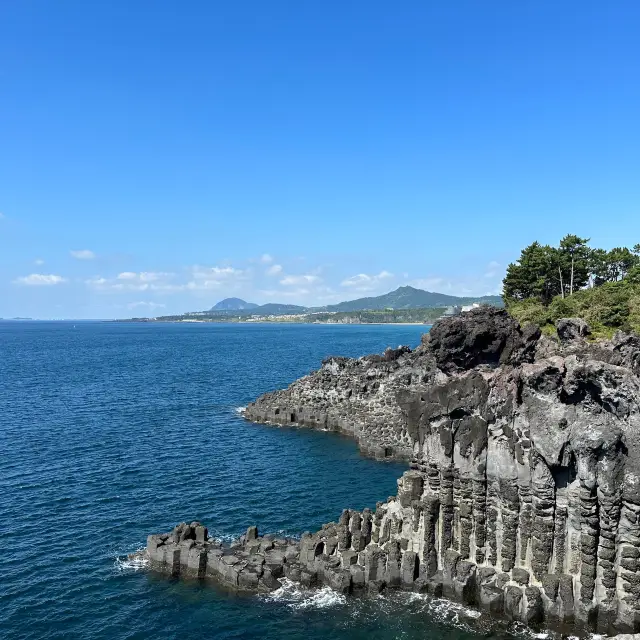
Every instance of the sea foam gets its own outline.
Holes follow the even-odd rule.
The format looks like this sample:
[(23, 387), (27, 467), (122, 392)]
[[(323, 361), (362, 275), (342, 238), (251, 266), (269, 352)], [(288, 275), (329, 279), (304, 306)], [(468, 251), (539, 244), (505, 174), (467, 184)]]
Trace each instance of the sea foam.
[(295, 610), (314, 609), (324, 609), (346, 604), (347, 600), (346, 596), (342, 595), (328, 587), (310, 590), (302, 587), (298, 584), (286, 578), (281, 580), (282, 586), (278, 589), (262, 597), (266, 600), (284, 603), (290, 608)]
[(141, 548), (133, 553), (122, 556), (117, 556), (114, 562), (114, 566), (117, 572), (122, 573), (136, 572), (144, 569), (148, 566), (149, 560), (144, 548)]

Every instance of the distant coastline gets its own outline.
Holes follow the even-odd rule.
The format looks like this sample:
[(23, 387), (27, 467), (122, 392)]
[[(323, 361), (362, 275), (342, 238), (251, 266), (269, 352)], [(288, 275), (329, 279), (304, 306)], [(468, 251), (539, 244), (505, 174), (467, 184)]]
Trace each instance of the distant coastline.
[(362, 298), (323, 307), (304, 307), (290, 304), (270, 303), (260, 305), (237, 298), (225, 298), (208, 310), (189, 312), (183, 314), (162, 316), (151, 318), (131, 318), (126, 321), (149, 322), (175, 322), (198, 323), (222, 322), (227, 323), (293, 323), (316, 324), (403, 324), (430, 325), (444, 315), (455, 315), (481, 305), (503, 306), (500, 296), (459, 297), (403, 286), (391, 292), (379, 296)]
[(269, 324), (292, 325), (318, 325), (341, 326), (354, 326), (363, 325), (378, 326), (382, 325), (401, 326), (423, 326), (427, 327), (431, 326), (435, 320), (431, 322), (423, 321), (372, 322), (364, 321), (342, 322), (317, 321), (311, 322), (303, 320), (270, 320), (266, 319), (250, 321), (244, 319), (240, 320), (236, 319), (204, 320), (171, 320), (163, 318), (132, 318), (128, 319), (115, 319), (108, 322), (127, 323), (133, 322), (138, 323), (149, 323), (153, 324), (158, 323), (187, 324), (236, 324), (259, 325)]
[(261, 316), (263, 315), (249, 315), (211, 314), (204, 316), (195, 316), (191, 314), (185, 314), (181, 316), (163, 316), (152, 318), (134, 318), (119, 320), (129, 322), (166, 322), (192, 324), (227, 323), (246, 324), (312, 324), (335, 325), (380, 325), (384, 324), (399, 325), (429, 325), (447, 313), (447, 308), (431, 308), (425, 309), (390, 310), (386, 311), (366, 310), (355, 312), (331, 312)]

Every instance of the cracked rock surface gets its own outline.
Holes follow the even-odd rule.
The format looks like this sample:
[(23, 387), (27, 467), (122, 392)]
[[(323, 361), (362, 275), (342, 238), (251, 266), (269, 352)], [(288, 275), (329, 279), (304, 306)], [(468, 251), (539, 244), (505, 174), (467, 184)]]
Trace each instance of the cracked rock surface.
[(277, 589), (283, 575), (307, 586), (327, 585), (343, 593), (399, 588), (429, 592), (477, 606), (504, 618), (585, 633), (593, 629), (606, 633), (640, 632), (640, 337), (619, 333), (610, 341), (588, 342), (589, 328), (579, 319), (560, 320), (558, 341), (542, 336), (536, 327), (522, 327), (502, 310), (482, 308), (437, 323), (415, 351), (404, 347), (357, 359), (327, 358), (319, 370), (293, 383), (288, 389), (266, 394), (247, 407), (246, 418), (258, 422), (297, 425), (343, 432), (355, 438), (364, 452), (381, 457), (410, 458), (412, 467), (398, 481), (398, 493), (372, 511), (343, 511), (338, 520), (297, 541), (258, 536), (255, 526), (229, 547), (210, 540), (200, 523), (182, 524), (169, 534), (150, 536), (146, 552), (154, 568), (176, 575), (209, 577), (234, 588), (253, 591)]

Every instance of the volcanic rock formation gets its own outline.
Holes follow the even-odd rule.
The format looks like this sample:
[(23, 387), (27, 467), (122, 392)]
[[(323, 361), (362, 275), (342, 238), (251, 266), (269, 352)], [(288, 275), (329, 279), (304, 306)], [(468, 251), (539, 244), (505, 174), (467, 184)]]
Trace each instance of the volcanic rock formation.
[(206, 529), (197, 523), (181, 525), (170, 534), (150, 536), (147, 551), (153, 567), (173, 573), (213, 578), (235, 588), (254, 590), (276, 589), (283, 575), (309, 586), (322, 583), (342, 592), (396, 588), (424, 590), (486, 609), (499, 616), (532, 624), (558, 625), (578, 632), (595, 628), (602, 632), (640, 631), (640, 337), (618, 333), (611, 341), (588, 342), (589, 328), (579, 319), (564, 319), (558, 323), (559, 341), (541, 335), (536, 327), (521, 328), (505, 311), (483, 308), (439, 321), (414, 352), (405, 347), (358, 359), (328, 358), (318, 371), (293, 383), (287, 390), (265, 394), (246, 409), (246, 418), (259, 422), (300, 425), (350, 433), (369, 454), (410, 458), (412, 467), (398, 481), (398, 493), (372, 511), (343, 511), (339, 520), (298, 541), (258, 536), (255, 527), (229, 547), (207, 539)]

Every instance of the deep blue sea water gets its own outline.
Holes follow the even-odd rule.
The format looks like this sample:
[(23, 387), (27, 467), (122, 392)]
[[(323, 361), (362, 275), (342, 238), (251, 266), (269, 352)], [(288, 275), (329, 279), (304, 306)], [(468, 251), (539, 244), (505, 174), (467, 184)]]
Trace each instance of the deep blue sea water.
[(291, 585), (272, 596), (239, 596), (196, 583), (179, 582), (152, 574), (126, 561), (126, 554), (143, 546), (148, 533), (167, 531), (180, 521), (202, 520), (216, 536), (236, 536), (254, 522), (263, 531), (298, 535), (337, 518), (344, 507), (361, 509), (393, 494), (405, 465), (372, 461), (360, 456), (353, 442), (333, 434), (250, 424), (236, 410), (267, 390), (279, 388), (319, 366), (326, 355), (358, 356), (401, 344), (418, 345), (424, 326), (244, 325), (0, 322), (0, 620), (1, 639), (104, 639), (359, 638), (472, 638), (482, 627), (466, 610), (409, 594), (347, 599), (328, 591), (304, 592)]

